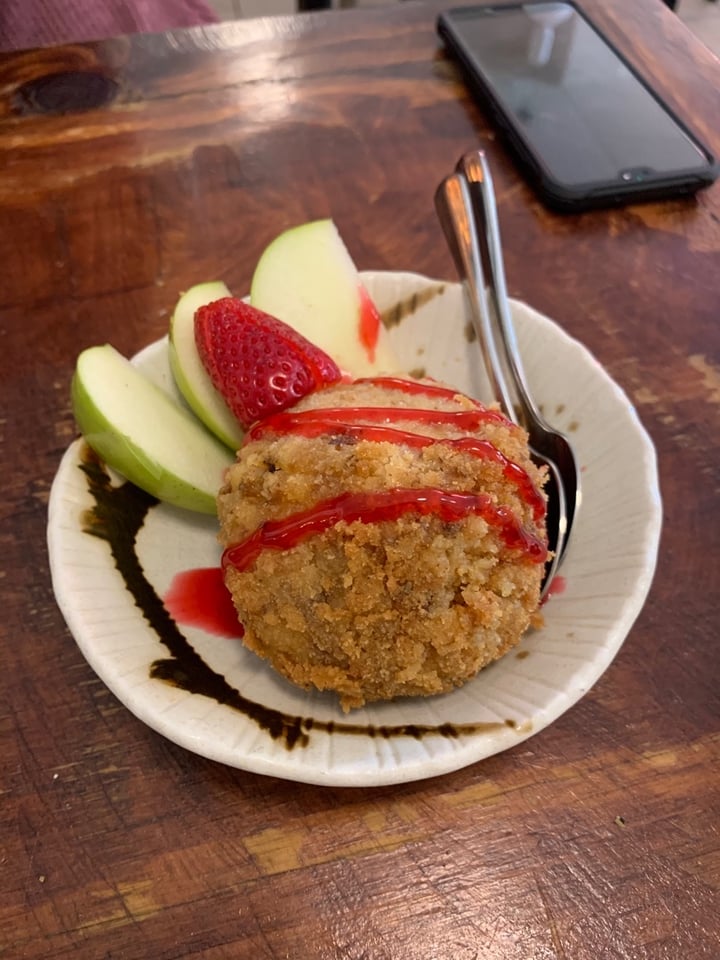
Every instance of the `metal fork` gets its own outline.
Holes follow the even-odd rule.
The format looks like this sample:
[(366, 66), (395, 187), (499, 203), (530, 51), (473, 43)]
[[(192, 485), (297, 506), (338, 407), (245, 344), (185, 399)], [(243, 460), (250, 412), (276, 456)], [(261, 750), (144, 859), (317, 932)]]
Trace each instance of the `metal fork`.
[[(546, 524), (550, 554), (542, 584), (542, 597), (546, 595), (564, 555), (581, 495), (579, 473), (574, 453), (567, 438), (547, 424), (528, 390), (508, 302), (496, 203), (489, 166), (483, 151), (474, 151), (463, 156), (457, 164), (456, 172), (445, 178), (436, 191), (435, 199), (436, 209), (467, 296), (473, 322), (481, 347), (494, 395), (506, 415), (527, 430), (532, 456), (536, 463), (547, 467), (548, 477), (545, 489), (548, 498)], [(485, 289), (487, 275), (489, 282), (490, 310)]]

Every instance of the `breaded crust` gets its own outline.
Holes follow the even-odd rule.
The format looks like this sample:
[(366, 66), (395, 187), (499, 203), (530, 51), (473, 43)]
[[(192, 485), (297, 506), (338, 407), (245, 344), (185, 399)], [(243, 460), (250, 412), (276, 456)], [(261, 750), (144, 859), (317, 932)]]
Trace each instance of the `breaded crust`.
[[(516, 645), (537, 609), (543, 565), (508, 547), (496, 527), (477, 514), (453, 522), (409, 512), (395, 520), (342, 522), (285, 550), (264, 549), (246, 570), (226, 567), (226, 581), (245, 631), (244, 643), (299, 686), (337, 691), (344, 710), (375, 700), (441, 693), (461, 684)], [(227, 548), (242, 542), (266, 521), (286, 518), (346, 492), (369, 493), (404, 488), (429, 488), (487, 495), (493, 504), (511, 512), (532, 535), (544, 537), (543, 520), (538, 521), (521, 485), (509, 479), (503, 465), (439, 443), (419, 448), (398, 443), (351, 438), (330, 433), (320, 437), (266, 435), (243, 446), (218, 498), (221, 543)], [(334, 386), (305, 398), (293, 411), (331, 407), (396, 406), (437, 410), (439, 423), (402, 421), (402, 429), (441, 439), (469, 434), (442, 423), (442, 412), (473, 409), (472, 402), (460, 396), (454, 399), (417, 397), (365, 383)], [(469, 435), (488, 440), (509, 460), (523, 469), (539, 490), (544, 478), (530, 459), (524, 432), (506, 421), (487, 421)]]

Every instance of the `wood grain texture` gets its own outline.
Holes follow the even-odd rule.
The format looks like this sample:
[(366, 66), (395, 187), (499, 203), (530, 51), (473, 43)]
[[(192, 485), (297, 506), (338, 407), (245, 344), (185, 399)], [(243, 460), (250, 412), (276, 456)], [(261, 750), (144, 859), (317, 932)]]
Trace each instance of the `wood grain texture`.
[[(720, 955), (720, 680), (717, 620), (720, 559), (717, 491), (720, 395), (720, 184), (690, 200), (563, 217), (548, 213), (529, 191), (438, 44), (433, 21), (442, 4), (405, 3), (390, 8), (250, 21), (198, 30), (0, 56), (0, 301), (3, 465), (0, 684), (0, 954), (1, 958), (369, 958), (379, 960), (716, 960)], [(148, 730), (119, 704), (81, 658), (56, 608), (47, 567), (45, 532), (48, 491), (61, 453), (75, 434), (67, 388), (79, 350), (107, 339), (129, 354), (164, 333), (178, 291), (213, 276), (244, 292), (261, 248), (285, 227), (310, 218), (333, 216), (361, 268), (411, 269), (442, 277), (455, 276), (431, 205), (434, 188), (462, 152), (479, 143), (488, 151), (495, 174), (511, 292), (552, 317), (587, 345), (631, 397), (658, 448), (665, 520), (659, 565), (649, 601), (613, 665), (584, 699), (551, 727), (513, 750), (438, 780), (383, 789), (321, 789), (244, 774), (191, 755)], [(719, 63), (658, 0), (586, 0), (585, 7), (720, 155)]]

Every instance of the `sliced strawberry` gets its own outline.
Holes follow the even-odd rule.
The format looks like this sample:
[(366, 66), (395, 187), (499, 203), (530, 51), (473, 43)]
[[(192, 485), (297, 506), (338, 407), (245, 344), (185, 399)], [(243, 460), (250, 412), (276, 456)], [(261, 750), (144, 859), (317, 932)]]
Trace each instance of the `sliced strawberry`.
[(195, 339), (200, 358), (215, 387), (219, 391), (242, 426), (246, 428), (257, 420), (287, 408), (306, 395), (341, 379), (341, 371), (329, 356), (288, 325), (240, 300), (228, 297), (199, 308), (195, 315)]

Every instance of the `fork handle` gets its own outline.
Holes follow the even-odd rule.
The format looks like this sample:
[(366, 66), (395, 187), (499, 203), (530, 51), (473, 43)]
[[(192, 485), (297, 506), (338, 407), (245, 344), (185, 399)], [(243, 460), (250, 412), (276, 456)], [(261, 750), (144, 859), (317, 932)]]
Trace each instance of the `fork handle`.
[(515, 403), (515, 417), (526, 429), (537, 423), (545, 427), (545, 422), (528, 389), (509, 305), (503, 260), (499, 223), (492, 177), (487, 159), (483, 151), (477, 150), (466, 154), (458, 161), (457, 172), (465, 179), (468, 189), (467, 193), (471, 206), (471, 217), (475, 225), (480, 256), (483, 264), (483, 271), (488, 280), (494, 322), (493, 329), (497, 334), (496, 353)]
[(496, 325), (489, 309), (485, 288), (485, 278), (480, 240), (472, 214), (472, 204), (469, 186), (464, 176), (459, 173), (448, 175), (440, 184), (435, 195), (436, 210), (465, 292), (470, 315), (482, 353), (494, 397), (499, 403), (508, 417), (517, 422), (515, 402), (516, 398), (498, 353)]

